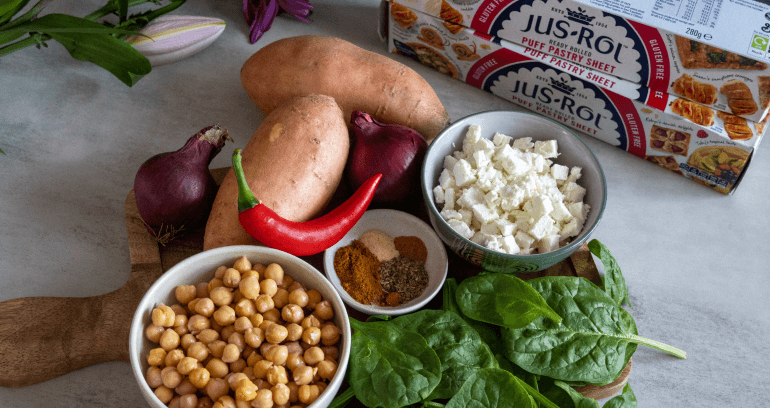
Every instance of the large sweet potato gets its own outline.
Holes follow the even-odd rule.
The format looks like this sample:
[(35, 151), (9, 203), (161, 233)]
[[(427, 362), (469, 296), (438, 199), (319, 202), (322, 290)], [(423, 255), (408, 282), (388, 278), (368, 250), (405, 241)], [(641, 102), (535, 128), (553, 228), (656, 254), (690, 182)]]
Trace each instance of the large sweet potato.
[(332, 96), (340, 106), (347, 120), (354, 110), (361, 110), (384, 122), (395, 123), (415, 129), (427, 140), (431, 140), (449, 124), (449, 116), (435, 92), (423, 77), (410, 68), (390, 58), (361, 48), (338, 38), (309, 35), (282, 39), (265, 46), (250, 57), (244, 64), (241, 71), (241, 81), (249, 96), (265, 113), (269, 113), (290, 97), (312, 94), (322, 94)]
[[(290, 98), (268, 115), (244, 148), (242, 154), (242, 163), (248, 184), (256, 197), (282, 217), (294, 221), (306, 221), (320, 214), (333, 196), (341, 180), (349, 151), (350, 143), (346, 121), (340, 108), (331, 97), (321, 94)], [(234, 173), (231, 168), (219, 189), (205, 229), (204, 249), (243, 244), (253, 245), (259, 243), (245, 232), (238, 220), (237, 198), (238, 190)]]

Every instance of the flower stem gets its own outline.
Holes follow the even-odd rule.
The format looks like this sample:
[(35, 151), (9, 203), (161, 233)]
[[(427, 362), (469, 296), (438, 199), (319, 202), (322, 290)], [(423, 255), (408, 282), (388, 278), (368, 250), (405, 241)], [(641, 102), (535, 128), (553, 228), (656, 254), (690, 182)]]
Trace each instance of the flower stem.
[(50, 39), (51, 37), (47, 35), (43, 34), (37, 40), (35, 37), (31, 36), (27, 38), (5, 46), (0, 47), (0, 57), (22, 49), (30, 46), (35, 45)]

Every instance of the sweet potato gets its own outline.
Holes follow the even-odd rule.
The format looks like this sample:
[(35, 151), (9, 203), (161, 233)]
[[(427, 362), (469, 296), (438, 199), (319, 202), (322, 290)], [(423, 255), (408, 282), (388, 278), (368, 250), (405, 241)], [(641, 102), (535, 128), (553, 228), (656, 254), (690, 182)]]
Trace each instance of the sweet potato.
[(449, 124), (449, 117), (438, 97), (427, 81), (412, 69), (390, 58), (361, 48), (338, 38), (309, 35), (282, 39), (265, 46), (250, 57), (241, 68), (241, 82), (247, 93), (257, 106), (267, 114), (293, 95), (322, 94), (332, 96), (340, 106), (347, 120), (354, 110), (361, 110), (384, 122), (395, 123), (415, 129), (429, 142)]
[[(242, 153), (242, 163), (248, 184), (256, 197), (282, 217), (294, 221), (306, 221), (320, 214), (334, 194), (341, 180), (349, 151), (350, 143), (346, 121), (340, 108), (331, 97), (322, 95), (310, 95), (290, 99), (269, 114), (245, 146)], [(219, 189), (206, 226), (204, 238), (204, 250), (231, 245), (259, 245), (257, 241), (247, 234), (239, 223), (237, 204), (238, 190), (234, 172), (230, 169)]]

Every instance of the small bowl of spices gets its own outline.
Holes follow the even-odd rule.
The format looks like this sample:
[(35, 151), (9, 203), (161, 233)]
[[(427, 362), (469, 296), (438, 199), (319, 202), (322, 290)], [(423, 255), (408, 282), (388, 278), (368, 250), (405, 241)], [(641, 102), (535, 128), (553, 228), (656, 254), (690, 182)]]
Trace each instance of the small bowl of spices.
[(324, 257), (324, 266), (327, 277), (339, 293), (344, 303), (358, 311), (371, 315), (399, 315), (417, 310), (430, 301), (440, 290), (447, 275), (448, 261), (445, 247), (431, 226), (411, 214), (391, 209), (368, 210), (354, 227), (338, 243), (326, 250)]

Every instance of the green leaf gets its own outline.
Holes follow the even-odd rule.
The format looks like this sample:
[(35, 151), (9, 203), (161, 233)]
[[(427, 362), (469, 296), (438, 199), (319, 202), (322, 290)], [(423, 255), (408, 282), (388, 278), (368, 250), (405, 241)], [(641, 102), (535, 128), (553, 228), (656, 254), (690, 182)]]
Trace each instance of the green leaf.
[(123, 22), (126, 20), (128, 12), (128, 0), (117, 0), (118, 4), (118, 13), (119, 22)]
[(627, 382), (623, 389), (621, 394), (614, 397), (608, 401), (604, 404), (603, 408), (637, 408), (637, 400), (633, 391)]
[(29, 2), (29, 0), (0, 0), (0, 21), (5, 22), (11, 18)]
[(458, 305), (464, 314), (472, 319), (513, 329), (524, 327), (537, 318), (546, 317), (558, 323), (563, 319), (549, 306), (540, 294), (524, 281), (517, 277), (511, 275), (490, 273), (467, 278), (460, 283), (456, 296)]
[(517, 378), (510, 373), (500, 368), (485, 368), (476, 371), (463, 385), (459, 392), (448, 401), (445, 408), (536, 408), (537, 404)]
[(614, 299), (619, 306), (628, 303), (628, 290), (625, 279), (622, 274), (619, 266), (614, 258), (608, 248), (596, 239), (592, 239), (588, 244), (589, 251), (599, 258), (603, 264), (604, 274), (604, 290)]
[(109, 34), (115, 30), (81, 18), (60, 14), (48, 14), (30, 23), (19, 26), (28, 29), (45, 33), (63, 45), (74, 59), (91, 62), (107, 70), (128, 86), (132, 86), (143, 76), (149, 74), (152, 68), (148, 59), (127, 43)]
[(442, 373), (440, 382), (427, 399), (448, 399), (457, 393), (467, 379), (478, 369), (498, 367), (497, 361), (487, 345), (473, 328), (469, 325), (455, 312), (439, 310), (422, 310), (416, 312), (400, 316), (393, 319), (392, 323), (402, 329), (418, 333), (424, 337), (429, 347), (433, 349), (440, 360)]
[(503, 352), (502, 344), (500, 340), (499, 327), (472, 319), (463, 314), (456, 300), (456, 296), (458, 285), (455, 278), (447, 278), (442, 288), (442, 294), (443, 300), (442, 309), (455, 312), (463, 318), (470, 326), (474, 328), (481, 338), (489, 347), (494, 354), (498, 354)]
[(415, 332), (402, 329), (388, 321), (362, 322), (350, 318), (351, 325), (354, 330), (351, 347), (348, 381), (358, 400), (368, 407), (398, 408), (425, 400), (439, 383), (441, 378), (441, 363), (436, 353), (428, 345), (424, 337)]
[(24, 32), (4, 31), (0, 31), (0, 45), (8, 43), (13, 41), (21, 37), (25, 34)]

